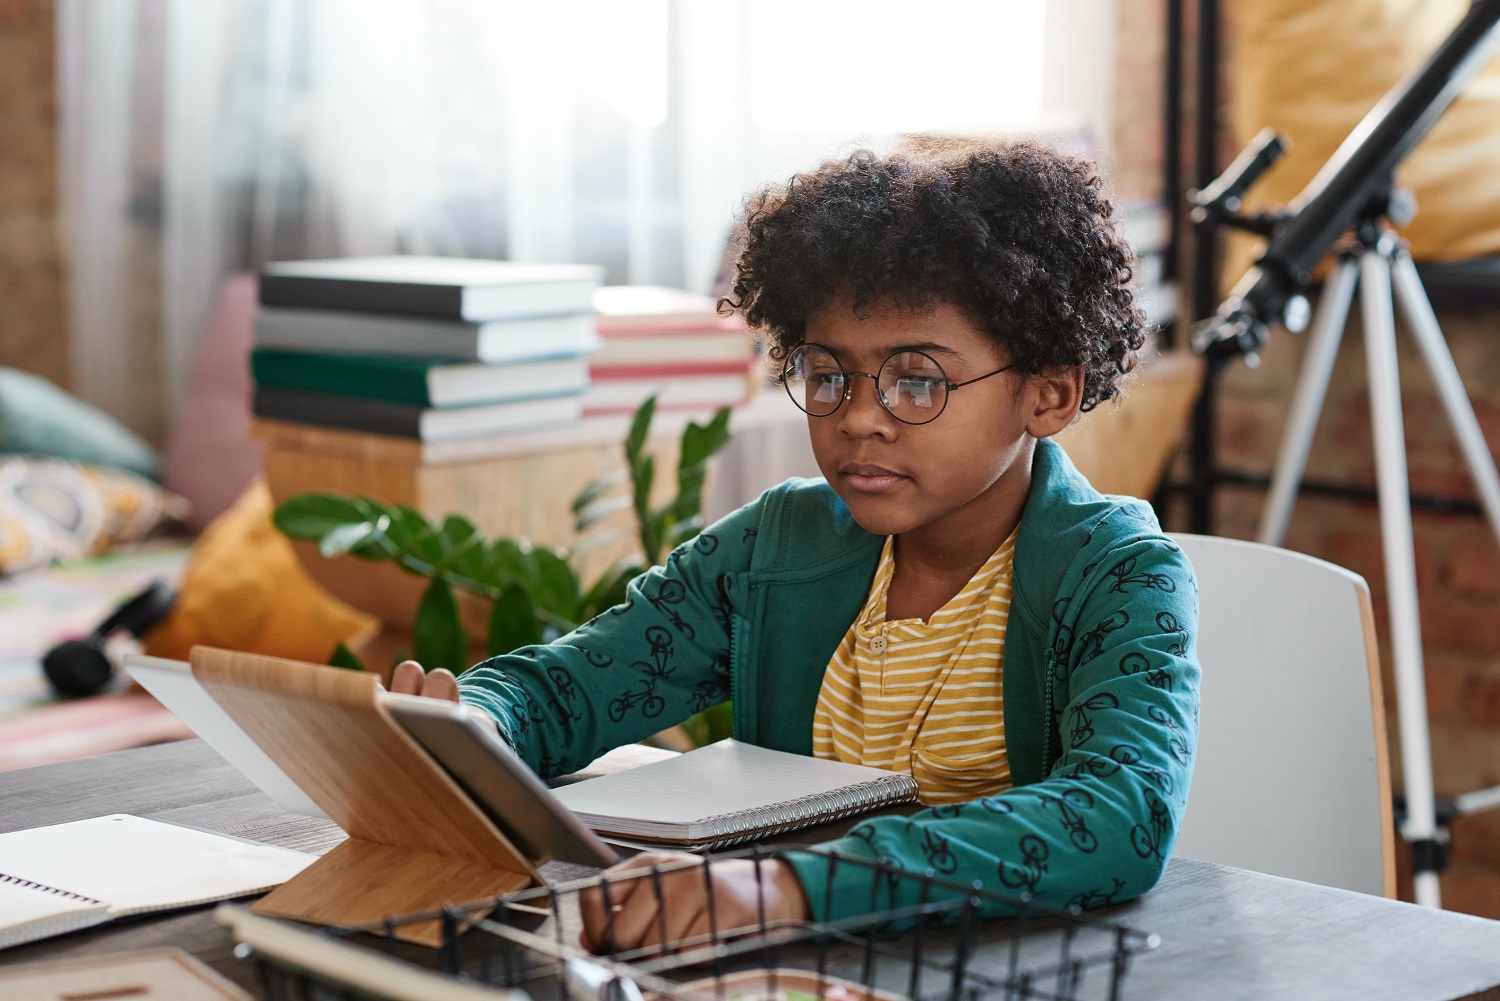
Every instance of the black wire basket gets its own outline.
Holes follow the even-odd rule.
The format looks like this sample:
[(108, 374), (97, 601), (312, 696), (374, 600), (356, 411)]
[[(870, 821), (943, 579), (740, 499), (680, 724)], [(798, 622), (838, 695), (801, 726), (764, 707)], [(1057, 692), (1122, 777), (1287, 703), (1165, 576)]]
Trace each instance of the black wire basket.
[[(752, 859), (756, 881), (771, 852), (757, 848), (695, 860), (512, 893), (496, 899), (388, 919), (381, 923), (300, 934), (346, 955), (345, 962), (321, 969), (316, 950), (285, 950), (240, 932), (240, 956), (258, 963), (266, 997), (296, 1001), (333, 999), (405, 1001), (409, 998), (485, 997), (474, 990), (487, 987), (497, 999), (519, 991), (534, 1001), (969, 1001), (1122, 999), (1132, 957), (1155, 948), (1159, 939), (1118, 920), (1040, 906), (1023, 897), (1012, 898), (816, 848), (802, 849), (830, 859), (830, 887), (840, 867), (861, 866), (910, 904), (833, 922), (766, 920), (763, 894), (756, 897), (757, 920), (747, 927), (718, 928), (708, 874), (713, 866), (728, 859)], [(707, 932), (660, 946), (590, 950), (581, 945), (580, 897), (587, 892), (602, 896), (607, 917), (626, 880), (641, 880), (663, 902), (662, 875), (693, 866), (704, 874), (709, 903)], [(440, 920), (442, 944), (436, 949), (412, 945), (397, 937), (403, 925)], [(398, 985), (396, 974), (416, 976), (418, 967), (434, 978), (424, 987)], [(337, 972), (362, 967), (363, 984)], [(603, 941), (615, 941), (608, 917)]]

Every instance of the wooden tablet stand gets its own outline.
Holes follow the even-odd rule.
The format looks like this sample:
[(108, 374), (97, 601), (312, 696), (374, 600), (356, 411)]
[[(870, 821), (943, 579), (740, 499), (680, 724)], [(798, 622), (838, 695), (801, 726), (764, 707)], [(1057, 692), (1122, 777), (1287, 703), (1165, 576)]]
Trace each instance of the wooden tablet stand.
[[(193, 675), (236, 723), (347, 834), (349, 839), (252, 906), (258, 912), (322, 924), (359, 924), (493, 896), (541, 882), (536, 869), (480, 811), (439, 765), (390, 717), (378, 700), (379, 684), (376, 675), (199, 646), (190, 652)], [(438, 945), (441, 923), (435, 920), (398, 928), (399, 937), (428, 945)]]

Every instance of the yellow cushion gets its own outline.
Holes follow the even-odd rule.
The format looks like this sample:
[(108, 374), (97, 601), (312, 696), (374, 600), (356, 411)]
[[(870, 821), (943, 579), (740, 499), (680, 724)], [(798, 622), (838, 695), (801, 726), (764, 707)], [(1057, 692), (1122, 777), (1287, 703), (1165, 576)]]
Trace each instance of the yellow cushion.
[[(1468, 9), (1468, 0), (1241, 0), (1233, 8), (1233, 53), (1230, 112), (1235, 141), (1240, 147), (1267, 125), (1290, 139), (1291, 150), (1250, 191), (1245, 207), (1252, 211), (1285, 205), (1298, 195), (1380, 97), (1432, 53)], [(1397, 169), (1397, 183), (1415, 192), (1418, 208), (1415, 218), (1400, 230), (1418, 260), (1437, 261), (1500, 253), (1500, 64), (1492, 63), (1468, 87)], [(1238, 233), (1230, 239), (1223, 275), (1226, 287), (1233, 284), (1263, 251), (1264, 240)]]
[(184, 659), (193, 645), (199, 644), (320, 663), (325, 662), (339, 642), (354, 646), (370, 638), (380, 626), (378, 620), (335, 599), (305, 573), (289, 542), (270, 522), (274, 504), (264, 481), (258, 478), (234, 506), (209, 525), (195, 546), (180, 584), (178, 601), (171, 615), (142, 639), (146, 653)]

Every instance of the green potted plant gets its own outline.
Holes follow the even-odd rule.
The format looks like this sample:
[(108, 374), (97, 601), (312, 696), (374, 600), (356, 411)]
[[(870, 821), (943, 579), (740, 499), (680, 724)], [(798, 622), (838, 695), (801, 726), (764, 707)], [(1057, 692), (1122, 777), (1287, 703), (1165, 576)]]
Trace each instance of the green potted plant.
[[(278, 506), (274, 525), (289, 538), (314, 542), (325, 559), (347, 555), (363, 560), (391, 562), (407, 573), (428, 578), (414, 618), (410, 656), (426, 665), (461, 670), (468, 664), (472, 642), (459, 613), (456, 589), (489, 603), (484, 649), (490, 657), (530, 644), (549, 641), (623, 600), (628, 582), (703, 529), (702, 505), (708, 460), (730, 442), (729, 408), (720, 408), (706, 425), (690, 421), (681, 435), (674, 496), (660, 506), (650, 503), (657, 472), (655, 458), (645, 449), (657, 399), (651, 397), (635, 412), (624, 443), (625, 471), (590, 482), (571, 503), (578, 543), (571, 547), (539, 546), (519, 538), (485, 539), (469, 519), (454, 513), (434, 522), (415, 509), (367, 498), (325, 493), (299, 494)], [(577, 569), (577, 556), (611, 537), (598, 532), (601, 520), (626, 506), (634, 512), (638, 552), (613, 564), (592, 582), (585, 583)], [(696, 717), (683, 727), (696, 743), (727, 733), (727, 705)], [(354, 652), (340, 644), (329, 662), (358, 670), (365, 666)], [(628, 496), (618, 492), (628, 479)]]

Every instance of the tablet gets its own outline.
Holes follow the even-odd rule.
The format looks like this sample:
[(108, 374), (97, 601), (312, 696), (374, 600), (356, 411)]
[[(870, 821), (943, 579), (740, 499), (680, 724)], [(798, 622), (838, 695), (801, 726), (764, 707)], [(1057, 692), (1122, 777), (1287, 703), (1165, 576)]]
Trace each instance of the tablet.
[(237, 724), (199, 683), (187, 662), (134, 654), (124, 657), (124, 669), (128, 674), (278, 805), (287, 811), (322, 818), (327, 816)]
[(382, 704), (405, 730), (427, 751), (528, 858), (557, 860), (604, 868), (619, 860), (615, 852), (555, 798), (551, 791), (493, 730), (458, 703), (389, 693), (382, 695)]

